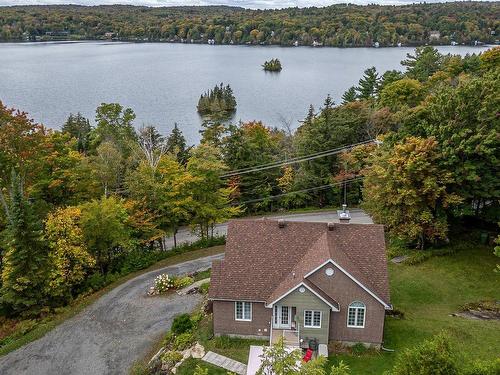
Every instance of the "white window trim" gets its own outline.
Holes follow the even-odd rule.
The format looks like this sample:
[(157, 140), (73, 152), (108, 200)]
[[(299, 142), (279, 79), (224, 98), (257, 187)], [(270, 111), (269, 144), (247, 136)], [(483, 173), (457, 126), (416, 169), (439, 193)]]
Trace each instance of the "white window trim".
[[(304, 310), (304, 328), (321, 329), (322, 325), (322, 311), (318, 310)], [(320, 314), (320, 322), (319, 326), (315, 326), (314, 323), (314, 314), (315, 312), (319, 312)], [(311, 312), (311, 324), (313, 325), (306, 325), (306, 318), (305, 320), (306, 312)]]
[[(252, 302), (244, 301), (235, 301), (234, 304), (234, 313), (235, 321), (252, 321), (253, 310), (253, 306)], [(244, 310), (245, 312), (245, 304), (249, 304), (250, 306), (250, 318), (248, 319), (241, 318), (243, 319), (241, 319), (237, 317), (237, 305), (238, 303), (242, 303), (242, 312), (243, 316), (245, 315)]]
[[(364, 302), (357, 301), (355, 301), (350, 303), (347, 310), (347, 327), (350, 328), (358, 328), (360, 329), (365, 328), (366, 314), (366, 304), (362, 303)], [(349, 310), (352, 309), (350, 308), (355, 309), (355, 323), (357, 322), (358, 314), (358, 310), (364, 310), (363, 318), (363, 322), (361, 326), (359, 325), (350, 325), (349, 322)], [(363, 307), (351, 307), (350, 305), (356, 302), (359, 302), (363, 304), (365, 306)]]

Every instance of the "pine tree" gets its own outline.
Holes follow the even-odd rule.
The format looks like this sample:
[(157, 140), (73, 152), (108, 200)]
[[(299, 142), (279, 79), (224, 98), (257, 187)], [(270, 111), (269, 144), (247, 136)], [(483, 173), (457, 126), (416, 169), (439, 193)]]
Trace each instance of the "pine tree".
[(311, 124), (315, 116), (314, 109), (313, 105), (311, 104), (309, 107), (308, 113), (304, 121), (304, 124)]
[(86, 153), (89, 147), (89, 137), (91, 130), (91, 126), (89, 120), (87, 119), (78, 112), (76, 115), (70, 114), (64, 125), (62, 127), (62, 132), (68, 133), (73, 137), (77, 139), (77, 146), (79, 151)]
[(363, 77), (359, 80), (357, 90), (359, 93), (359, 99), (366, 99), (375, 98), (377, 94), (378, 90), (379, 81), (380, 79), (377, 72), (375, 66), (365, 70)]
[(11, 198), (9, 204), (5, 206), (6, 214), (8, 221), (7, 227), (4, 233), (4, 242), (5, 254), (3, 259), (2, 282), (1, 294), (3, 302), (14, 314), (35, 315), (40, 312), (44, 301), (43, 289), (46, 277), (46, 266), (48, 250), (42, 240), (42, 225), (36, 216), (32, 206), (23, 195), (23, 187), (19, 177), (14, 171), (12, 175)]
[(346, 91), (344, 93), (342, 96), (342, 104), (346, 104), (355, 101), (357, 98), (356, 88), (353, 86)]
[(166, 142), (166, 146), (167, 152), (175, 155), (178, 162), (184, 165), (186, 164), (189, 157), (189, 151), (191, 147), (187, 147), (186, 140), (182, 132), (178, 127), (178, 123), (175, 123), (170, 135), (167, 138)]

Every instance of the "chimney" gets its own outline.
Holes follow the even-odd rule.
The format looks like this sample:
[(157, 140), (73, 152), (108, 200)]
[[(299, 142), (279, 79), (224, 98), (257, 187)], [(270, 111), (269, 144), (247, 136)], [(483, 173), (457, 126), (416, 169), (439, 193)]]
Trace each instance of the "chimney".
[(350, 215), (349, 210), (347, 210), (347, 205), (345, 204), (342, 205), (342, 210), (338, 210), (337, 213), (339, 218), (339, 222), (344, 224), (348, 224), (351, 218)]
[(327, 227), (328, 225), (328, 231), (333, 231), (334, 229), (334, 223), (332, 222), (328, 222)]
[(280, 228), (284, 228), (286, 224), (284, 219), (279, 219), (278, 222), (278, 227)]

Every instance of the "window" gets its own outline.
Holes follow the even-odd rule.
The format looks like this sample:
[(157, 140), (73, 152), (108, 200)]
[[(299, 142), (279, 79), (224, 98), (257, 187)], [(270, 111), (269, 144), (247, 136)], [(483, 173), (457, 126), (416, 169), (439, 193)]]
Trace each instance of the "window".
[(251, 302), (243, 302), (237, 301), (239, 302), (235, 302), (235, 320), (240, 321), (251, 321), (252, 319), (252, 306)]
[(348, 312), (347, 322), (347, 326), (353, 328), (364, 328), (365, 324), (365, 314), (366, 306), (361, 302), (354, 302), (349, 305)]
[(321, 315), (322, 315), (321, 311), (305, 310), (304, 313), (304, 327), (309, 328), (321, 328)]

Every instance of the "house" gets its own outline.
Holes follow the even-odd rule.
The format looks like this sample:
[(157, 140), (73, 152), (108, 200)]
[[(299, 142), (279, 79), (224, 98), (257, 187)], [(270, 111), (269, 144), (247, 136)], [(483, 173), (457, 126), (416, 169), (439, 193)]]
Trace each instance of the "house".
[(441, 36), (440, 32), (438, 31), (432, 30), (434, 31), (430, 31), (429, 36), (429, 40), (432, 41), (436, 41), (440, 40)]
[(240, 337), (269, 339), (272, 344), (281, 336), (287, 345), (305, 347), (312, 345), (327, 344), (332, 341), (341, 342), (348, 345), (360, 342), (370, 346), (379, 347), (383, 340), (385, 310), (391, 310), (383, 225), (368, 224), (331, 223), (293, 222), (266, 219), (254, 220), (244, 219), (231, 221), (228, 226), (225, 259), (213, 262), (209, 298), (212, 304), (214, 334)]

